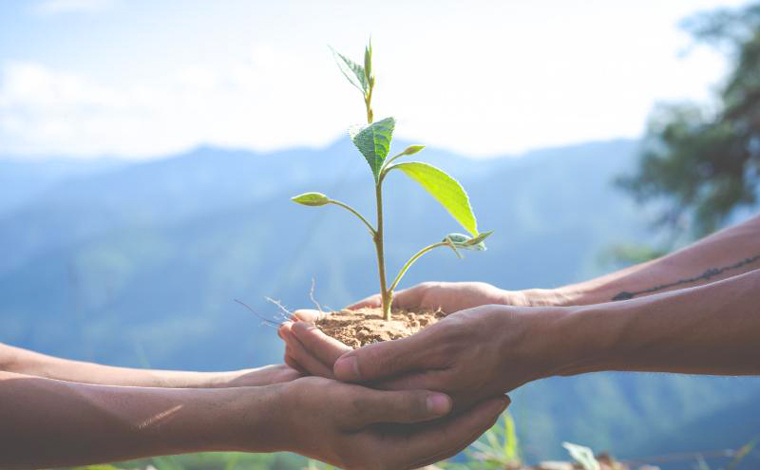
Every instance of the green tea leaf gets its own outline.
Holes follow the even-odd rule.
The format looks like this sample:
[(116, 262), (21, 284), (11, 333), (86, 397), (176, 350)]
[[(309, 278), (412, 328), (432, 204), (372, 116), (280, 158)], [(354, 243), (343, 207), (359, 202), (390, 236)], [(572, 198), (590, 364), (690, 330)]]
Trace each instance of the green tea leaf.
[(334, 55), (336, 63), (343, 74), (349, 82), (366, 95), (369, 90), (369, 85), (365, 73), (364, 67), (354, 62), (350, 59), (341, 54), (331, 47), (330, 48)]
[(308, 206), (320, 206), (328, 204), (330, 200), (327, 196), (321, 193), (315, 192), (311, 192), (307, 193), (304, 193), (291, 198), (291, 200), (297, 203)]
[(389, 152), (392, 136), (395, 126), (395, 120), (392, 116), (365, 126), (354, 128), (350, 130), (350, 135), (352, 140), (369, 164), (376, 182), (379, 181), (380, 172), (384, 162)]
[(469, 202), (468, 195), (456, 180), (441, 170), (429, 164), (418, 162), (409, 162), (393, 165), (390, 169), (398, 169), (417, 182), (437, 200), (452, 216), (460, 225), (474, 236), (478, 236), (477, 222)]

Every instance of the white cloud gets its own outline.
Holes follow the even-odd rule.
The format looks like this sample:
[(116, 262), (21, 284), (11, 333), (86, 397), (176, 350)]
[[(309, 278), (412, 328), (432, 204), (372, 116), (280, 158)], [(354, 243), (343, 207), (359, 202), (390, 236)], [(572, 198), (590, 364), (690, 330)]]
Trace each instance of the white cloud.
[(62, 13), (77, 12), (88, 12), (104, 10), (114, 5), (117, 0), (43, 0), (33, 7), (34, 12), (41, 15), (50, 15)]
[(147, 82), (116, 84), (100, 83), (82, 75), (54, 69), (38, 63), (17, 62), (4, 65), (0, 85), (0, 133), (3, 151), (13, 153), (63, 153), (86, 156), (113, 154), (137, 157), (175, 152), (204, 143), (266, 150), (296, 145), (324, 145), (329, 143), (346, 124), (334, 111), (336, 102), (331, 96), (346, 95), (331, 88), (343, 89), (330, 75), (321, 86), (319, 74), (311, 75), (310, 82), (316, 89), (332, 91), (316, 95), (306, 86), (301, 71), (309, 63), (268, 47), (260, 47), (253, 51), (249, 60), (220, 69), (198, 64), (179, 69), (171, 75)]
[[(341, 20), (332, 14), (340, 2), (301, 2), (297, 8), (276, 2), (199, 2), (181, 9), (159, 2), (145, 2), (159, 11), (139, 8), (103, 16), (98, 28), (71, 31), (64, 21), (58, 26), (69, 33), (61, 48), (22, 62), (0, 63), (0, 152), (45, 154), (150, 156), (174, 152), (204, 143), (266, 150), (300, 145), (325, 146), (364, 116), (360, 98), (333, 66), (327, 42), (352, 55), (359, 54), (367, 31), (374, 31), (378, 83), (374, 115), (397, 117), (396, 136), (474, 156), (515, 153), (534, 148), (600, 139), (640, 136), (651, 108), (659, 100), (708, 99), (708, 89), (725, 71), (725, 61), (705, 48), (681, 61), (676, 55), (690, 40), (675, 28), (675, 21), (695, 8), (713, 5), (716, 0), (613, 2), (569, 2), (541, 0), (526, 5), (509, 2), (469, 3), (443, 0), (433, 9), (428, 2), (398, 2), (368, 19), (367, 7), (360, 2), (341, 5)], [(104, 8), (112, 3), (106, 0), (53, 0), (40, 3), (53, 12)]]

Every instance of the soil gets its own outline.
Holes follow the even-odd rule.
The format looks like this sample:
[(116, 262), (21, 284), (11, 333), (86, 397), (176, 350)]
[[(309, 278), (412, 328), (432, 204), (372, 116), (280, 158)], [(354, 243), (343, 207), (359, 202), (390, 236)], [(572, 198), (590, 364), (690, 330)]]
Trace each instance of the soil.
[(317, 321), (316, 325), (326, 334), (355, 349), (373, 343), (398, 339), (407, 337), (436, 322), (445, 317), (445, 313), (439, 309), (420, 312), (413, 312), (402, 310), (395, 310), (391, 312), (391, 321), (383, 320), (382, 308), (363, 308), (355, 310), (344, 310), (333, 312)]

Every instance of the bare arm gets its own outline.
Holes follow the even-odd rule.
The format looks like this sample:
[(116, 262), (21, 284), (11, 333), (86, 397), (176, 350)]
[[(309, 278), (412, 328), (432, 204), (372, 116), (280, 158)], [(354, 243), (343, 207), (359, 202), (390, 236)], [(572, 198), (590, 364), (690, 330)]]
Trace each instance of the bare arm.
[(275, 423), (275, 417), (267, 402), (271, 402), (273, 389), (262, 387), (250, 387), (248, 396), (240, 395), (245, 388), (221, 389), (171, 389), (90, 385), (58, 381), (0, 371), (0, 463), (1, 468), (29, 468), (70, 466), (196, 451), (232, 450), (244, 448), (242, 437), (248, 435), (256, 450), (264, 451), (273, 448), (272, 433), (266, 428)]
[[(419, 467), (454, 455), (488, 429), (509, 402), (503, 395), (485, 400), (463, 415), (440, 418), (450, 412), (451, 400), (445, 395), (421, 390), (385, 392), (318, 378), (302, 378), (287, 383), (258, 387), (242, 387), (217, 389), (129, 387), (83, 384), (47, 379), (0, 371), (0, 469), (25, 469), (82, 465), (154, 456), (204, 451), (238, 451), (249, 452), (294, 451), (346, 468), (406, 469)], [(403, 426), (407, 423), (420, 423), (441, 417), (431, 425)], [(395, 427), (378, 427), (377, 423), (398, 423)]]
[(760, 215), (741, 224), (722, 230), (672, 254), (585, 282), (548, 291), (537, 290), (532, 292), (539, 298), (543, 295), (547, 297), (546, 304), (561, 305), (585, 305), (616, 300), (626, 300), (669, 291), (698, 286), (735, 276), (760, 268)]
[(559, 375), (565, 376), (598, 371), (640, 371), (722, 375), (760, 375), (760, 269), (706, 285), (657, 294), (627, 301), (568, 307), (522, 307), (486, 305), (457, 312), (407, 338), (372, 344), (353, 351), (328, 337), (311, 323), (302, 321), (283, 325), (282, 332), (292, 359), (311, 373), (321, 374), (325, 367), (331, 367), (330, 375), (344, 381), (378, 384), (391, 389), (423, 388), (448, 393), (460, 408), (489, 395), (507, 392), (533, 380)]
[(560, 375), (571, 375), (584, 372), (608, 370), (648, 371), (722, 375), (760, 375), (760, 269), (707, 285), (649, 296), (624, 302), (617, 302), (572, 308), (572, 313), (564, 314), (552, 327), (551, 337), (567, 346), (562, 352), (566, 359), (555, 358)]
[(263, 385), (296, 379), (299, 373), (285, 366), (269, 366), (260, 368), (234, 371), (214, 372), (173, 371), (116, 367), (58, 358), (7, 345), (0, 343), (0, 371), (4, 371), (65, 381), (95, 384), (154, 387), (218, 387)]

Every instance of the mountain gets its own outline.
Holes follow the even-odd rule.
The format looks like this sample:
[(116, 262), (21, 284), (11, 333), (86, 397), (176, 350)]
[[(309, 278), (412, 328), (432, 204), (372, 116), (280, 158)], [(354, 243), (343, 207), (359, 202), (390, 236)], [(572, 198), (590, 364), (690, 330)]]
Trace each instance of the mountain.
[[(309, 190), (324, 192), (371, 215), (374, 203), (368, 167), (346, 139), (322, 149), (296, 149), (266, 154), (205, 146), (175, 157), (139, 162), (69, 162), (56, 172), (54, 160), (25, 162), (26, 184), (2, 173), (0, 181), (15, 180), (17, 189), (0, 191), (0, 248), (0, 341), (62, 356), (121, 365), (207, 370), (256, 366), (281, 360), (282, 346), (274, 331), (232, 300), (241, 298), (260, 314), (275, 319), (278, 310), (264, 297), (279, 299), (290, 309), (310, 305), (309, 292), (313, 278), (319, 302), (336, 308), (376, 290), (374, 251), (364, 228), (336, 207), (308, 208), (291, 203), (290, 196)], [(431, 254), (414, 266), (404, 280), (406, 286), (425, 280), (483, 280), (505, 288), (552, 287), (604, 273), (599, 254), (614, 243), (649, 240), (648, 215), (612, 186), (613, 178), (633, 168), (637, 149), (636, 141), (617, 140), (542, 150), (511, 158), (473, 160), (430, 147), (419, 156), (458, 177), (468, 191), (482, 230), (495, 230), (486, 253), (471, 253), (462, 261), (445, 251)], [(760, 397), (760, 380), (641, 374), (594, 374), (581, 377), (552, 379), (530, 384), (515, 393), (513, 409), (527, 456), (544, 459), (563, 456), (560, 444), (565, 439), (633, 458), (656, 450), (649, 441), (655, 435), (667, 449), (669, 432), (679, 433), (672, 446), (701, 445), (702, 420), (713, 420)], [(425, 192), (399, 174), (389, 176), (386, 193), (387, 257), (391, 270), (401, 265), (417, 248), (459, 229)], [(741, 446), (760, 425), (748, 417), (746, 427), (724, 437)], [(0, 172), (19, 163), (0, 159)]]

